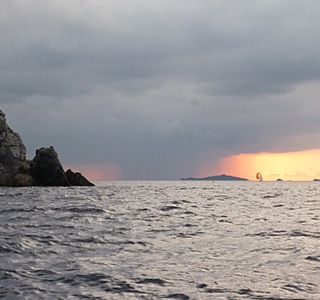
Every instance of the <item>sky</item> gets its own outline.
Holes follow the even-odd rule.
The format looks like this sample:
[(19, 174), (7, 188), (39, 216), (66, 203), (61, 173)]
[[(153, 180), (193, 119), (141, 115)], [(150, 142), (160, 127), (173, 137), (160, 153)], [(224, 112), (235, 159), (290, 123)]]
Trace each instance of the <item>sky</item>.
[[(302, 0), (186, 0), (182, 1), (156, 0), (105, 1), (99, 0), (1, 0), (0, 5), (0, 108), (6, 113), (8, 125), (20, 135), (26, 146), (28, 158), (33, 158), (36, 149), (53, 145), (63, 165), (82, 172), (93, 180), (179, 179), (183, 177), (201, 177), (223, 173), (242, 175), (253, 180), (258, 170), (271, 180), (280, 177), (284, 179), (311, 180), (320, 174), (320, 120), (319, 116), (320, 72), (320, 34), (319, 1)], [(260, 165), (253, 165), (248, 157), (260, 159)], [(280, 158), (292, 161), (289, 166), (278, 162)]]

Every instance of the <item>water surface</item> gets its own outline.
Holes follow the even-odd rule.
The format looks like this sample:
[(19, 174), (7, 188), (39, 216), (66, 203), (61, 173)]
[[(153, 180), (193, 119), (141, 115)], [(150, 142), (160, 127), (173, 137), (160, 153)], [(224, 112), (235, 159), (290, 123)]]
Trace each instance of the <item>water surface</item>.
[(320, 229), (319, 182), (262, 182), (160, 181), (136, 182), (99, 182), (96, 187), (0, 188), (0, 299), (270, 299), (320, 299)]

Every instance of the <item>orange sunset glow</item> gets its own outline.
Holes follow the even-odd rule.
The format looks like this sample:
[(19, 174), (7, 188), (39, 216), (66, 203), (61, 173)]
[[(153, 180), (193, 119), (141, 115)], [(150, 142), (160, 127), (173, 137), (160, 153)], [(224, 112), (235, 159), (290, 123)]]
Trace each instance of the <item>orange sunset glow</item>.
[(298, 181), (309, 181), (320, 177), (320, 149), (313, 149), (315, 150), (310, 150), (294, 152), (278, 153), (258, 153), (240, 154), (227, 157), (222, 160), (217, 170), (219, 174), (224, 173), (235, 176), (246, 178), (250, 180), (256, 180), (255, 176), (257, 172), (261, 172), (265, 181), (273, 181), (278, 179)]
[(75, 171), (82, 173), (87, 179), (92, 181), (109, 180), (120, 180), (122, 176), (121, 170), (120, 167), (114, 164), (83, 164), (81, 165), (66, 165), (65, 170), (69, 169), (69, 168)]

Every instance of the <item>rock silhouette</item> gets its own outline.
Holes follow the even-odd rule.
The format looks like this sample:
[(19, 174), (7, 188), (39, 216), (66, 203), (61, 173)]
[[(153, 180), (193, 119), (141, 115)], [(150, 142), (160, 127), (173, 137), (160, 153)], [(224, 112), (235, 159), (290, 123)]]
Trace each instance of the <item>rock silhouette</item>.
[(59, 160), (58, 155), (53, 146), (47, 148), (43, 147), (37, 150), (34, 158), (30, 162), (26, 158), (26, 148), (18, 133), (14, 132), (8, 125), (6, 121), (6, 114), (0, 109), (0, 186), (93, 186), (94, 184), (89, 181), (80, 173), (69, 170), (65, 172)]
[(52, 146), (48, 148), (41, 148), (36, 151), (36, 155), (30, 163), (30, 174), (37, 184), (43, 186), (70, 186), (70, 184), (59, 160), (58, 155)]

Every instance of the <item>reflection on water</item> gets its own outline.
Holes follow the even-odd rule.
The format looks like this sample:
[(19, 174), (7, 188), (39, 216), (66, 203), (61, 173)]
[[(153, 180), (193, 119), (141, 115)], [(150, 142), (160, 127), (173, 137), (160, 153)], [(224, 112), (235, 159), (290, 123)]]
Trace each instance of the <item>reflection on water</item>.
[(320, 299), (320, 229), (319, 184), (314, 182), (305, 183), (283, 182), (199, 182), (185, 181), (137, 182), (100, 182), (96, 187), (48, 188), (1, 188), (0, 193), (0, 299), (157, 299), (161, 298), (182, 299)]

